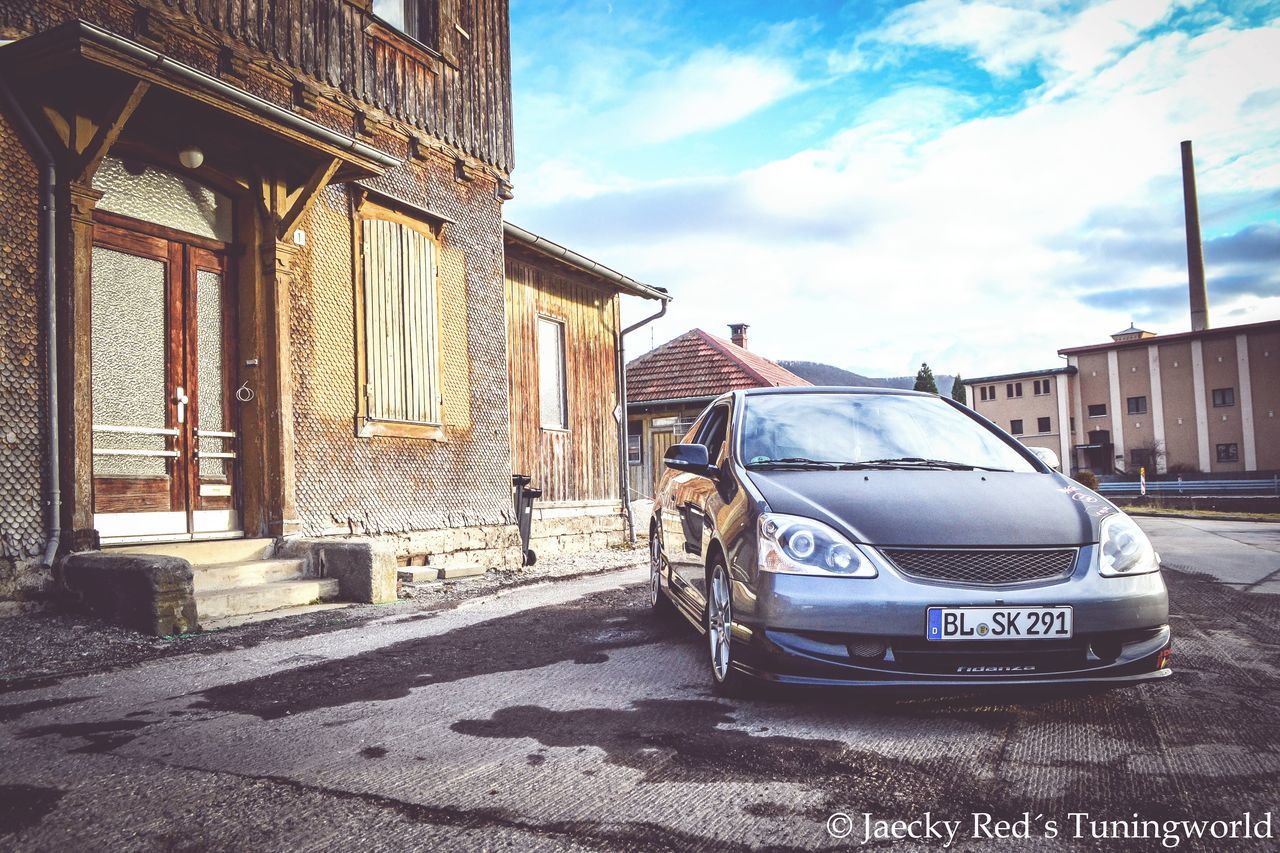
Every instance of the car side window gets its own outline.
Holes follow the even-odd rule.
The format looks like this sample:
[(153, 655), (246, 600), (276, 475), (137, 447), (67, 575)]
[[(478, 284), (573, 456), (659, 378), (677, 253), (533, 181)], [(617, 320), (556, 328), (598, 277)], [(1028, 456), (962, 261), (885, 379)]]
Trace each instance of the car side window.
[(698, 435), (697, 442), (707, 447), (709, 460), (714, 466), (719, 460), (721, 451), (723, 447), (727, 429), (728, 417), (728, 406), (717, 406), (709, 415)]

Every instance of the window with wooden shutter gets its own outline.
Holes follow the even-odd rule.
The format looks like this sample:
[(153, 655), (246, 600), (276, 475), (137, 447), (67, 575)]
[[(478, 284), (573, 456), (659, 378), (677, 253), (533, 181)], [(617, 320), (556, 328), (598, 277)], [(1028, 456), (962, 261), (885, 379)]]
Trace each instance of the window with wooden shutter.
[(378, 428), (377, 423), (440, 427), (441, 421), (437, 282), (435, 245), (425, 226), (416, 227), (398, 218), (365, 217), (361, 221), (364, 388), (364, 434), (384, 433), (443, 437), (439, 430), (426, 432)]

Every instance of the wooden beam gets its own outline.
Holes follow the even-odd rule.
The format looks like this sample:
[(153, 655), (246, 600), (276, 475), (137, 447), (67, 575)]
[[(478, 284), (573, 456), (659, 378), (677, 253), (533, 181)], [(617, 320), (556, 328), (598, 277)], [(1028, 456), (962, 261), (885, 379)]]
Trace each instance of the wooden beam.
[(285, 240), (316, 197), (330, 181), (342, 163), (338, 158), (330, 158), (317, 167), (289, 204), (287, 211), (282, 214), (279, 223), (278, 240)]
[(136, 110), (152, 84), (144, 80), (139, 80), (107, 116), (83, 151), (79, 152), (75, 170), (76, 180), (85, 183), (89, 183), (104, 157), (119, 137), (127, 121)]

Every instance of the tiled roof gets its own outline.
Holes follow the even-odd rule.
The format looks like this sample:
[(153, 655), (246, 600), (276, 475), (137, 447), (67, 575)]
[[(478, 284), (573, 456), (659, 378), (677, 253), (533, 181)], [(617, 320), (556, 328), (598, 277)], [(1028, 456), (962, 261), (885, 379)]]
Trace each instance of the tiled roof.
[(811, 384), (772, 361), (698, 329), (694, 329), (633, 360), (627, 366), (627, 398), (629, 403), (650, 402), (664, 400), (713, 397), (728, 391), (757, 387), (806, 386)]

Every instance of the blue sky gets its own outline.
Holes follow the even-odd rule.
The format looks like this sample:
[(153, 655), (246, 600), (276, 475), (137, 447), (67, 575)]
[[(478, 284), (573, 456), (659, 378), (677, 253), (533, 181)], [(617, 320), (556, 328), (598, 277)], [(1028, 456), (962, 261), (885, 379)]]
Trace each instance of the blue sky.
[[(1188, 327), (1179, 141), (1194, 139), (1213, 324), (1224, 325), (1280, 318), (1280, 3), (1115, 0), (1099, 3), (1021, 2), (564, 2), (511, 0), (517, 164), (507, 218), (639, 279), (669, 289), (676, 298), (667, 318), (627, 340), (632, 356), (695, 326), (726, 336), (728, 322), (751, 323), (751, 348), (771, 357), (824, 361), (872, 375), (907, 375), (925, 359), (939, 372), (977, 375), (1054, 365), (1056, 348), (1100, 341), (1133, 321), (1156, 332), (1176, 332)], [(634, 303), (625, 312), (633, 320), (652, 306)]]

